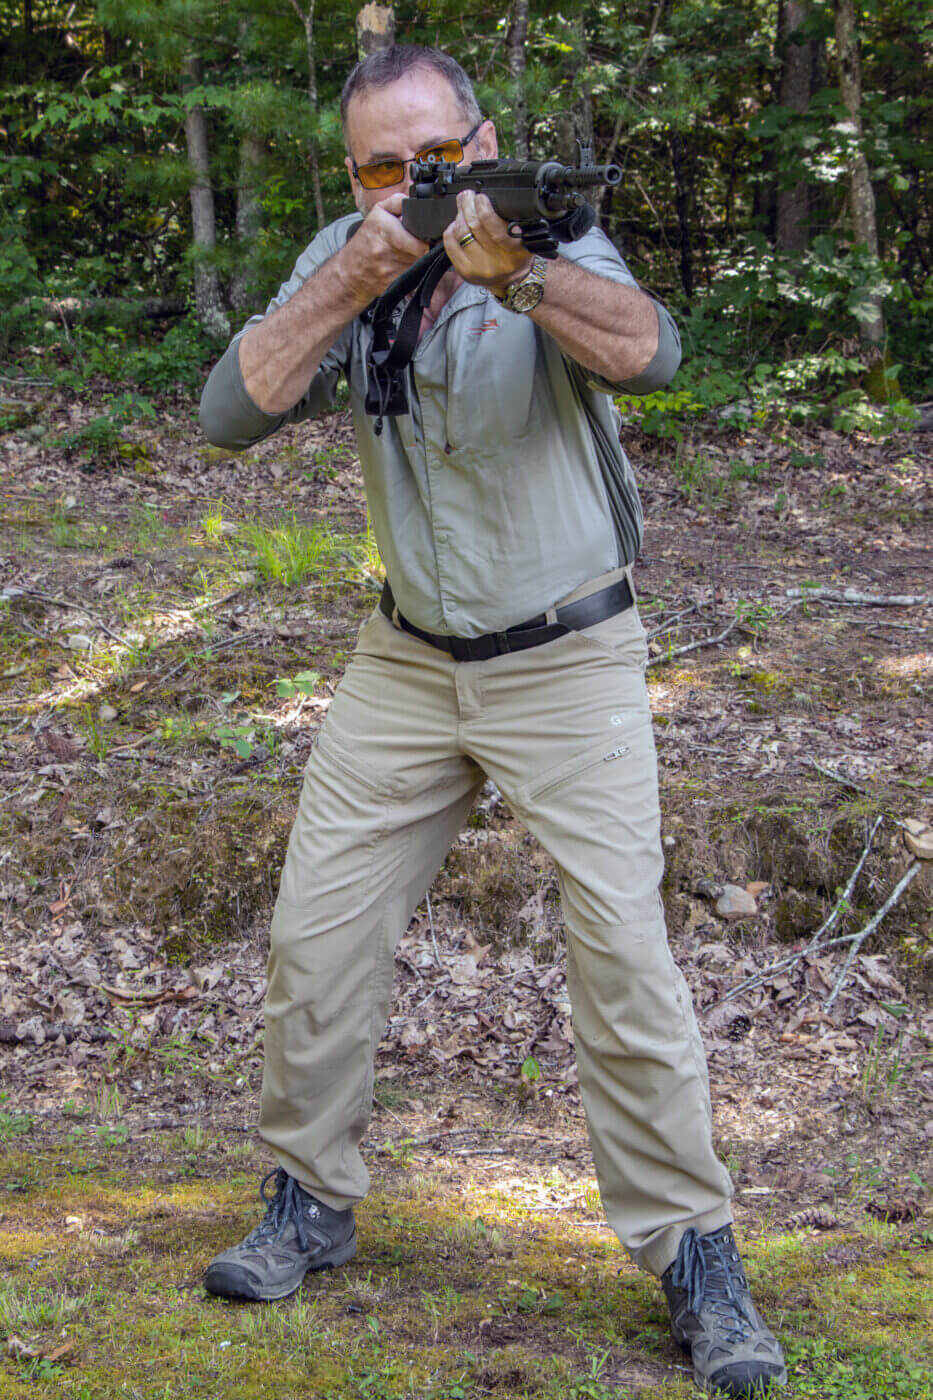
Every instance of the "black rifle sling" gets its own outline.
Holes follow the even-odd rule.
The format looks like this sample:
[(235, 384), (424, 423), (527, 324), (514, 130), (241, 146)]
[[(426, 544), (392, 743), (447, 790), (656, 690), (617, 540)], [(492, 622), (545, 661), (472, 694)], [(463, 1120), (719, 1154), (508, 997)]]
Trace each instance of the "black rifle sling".
[[(376, 435), (381, 435), (384, 416), (396, 416), (406, 413), (409, 408), (405, 371), (416, 349), (422, 316), (441, 278), (451, 265), (443, 245), (438, 245), (400, 276), (375, 303), (371, 314), (373, 339), (368, 358), (366, 412), (378, 418), (374, 428)], [(392, 335), (394, 317), (399, 306), (408, 295), (411, 299), (401, 317), (396, 333)]]

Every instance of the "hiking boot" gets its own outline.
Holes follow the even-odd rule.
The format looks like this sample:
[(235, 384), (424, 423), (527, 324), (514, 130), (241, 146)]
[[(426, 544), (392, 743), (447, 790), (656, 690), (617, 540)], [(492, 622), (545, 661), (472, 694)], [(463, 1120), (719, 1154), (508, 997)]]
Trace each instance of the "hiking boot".
[[(266, 1176), (260, 1185), (260, 1196), (267, 1206), (265, 1217), (241, 1243), (217, 1255), (208, 1266), (203, 1282), (208, 1292), (223, 1297), (257, 1301), (283, 1299), (298, 1288), (307, 1272), (341, 1264), (352, 1258), (357, 1250), (353, 1210), (335, 1211), (316, 1199), (281, 1167)], [(274, 1176), (276, 1180), (276, 1194), (271, 1198), (266, 1195), (265, 1185)]]
[(768, 1393), (769, 1386), (784, 1386), (787, 1378), (782, 1349), (755, 1309), (730, 1224), (704, 1236), (690, 1228), (681, 1239), (677, 1258), (660, 1279), (669, 1305), (673, 1336), (684, 1351), (691, 1354), (697, 1386), (721, 1391), (732, 1397), (757, 1397)]

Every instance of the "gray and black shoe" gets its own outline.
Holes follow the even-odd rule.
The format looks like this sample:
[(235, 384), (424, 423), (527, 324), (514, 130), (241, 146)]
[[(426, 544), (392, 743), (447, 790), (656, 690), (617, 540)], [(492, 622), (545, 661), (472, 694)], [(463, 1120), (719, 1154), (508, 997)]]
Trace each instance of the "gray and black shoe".
[(674, 1339), (692, 1358), (697, 1385), (745, 1400), (767, 1394), (770, 1388), (785, 1385), (787, 1378), (782, 1348), (754, 1307), (731, 1226), (703, 1235), (690, 1228), (681, 1239), (677, 1258), (660, 1279), (669, 1305)]
[[(266, 1176), (260, 1185), (260, 1194), (267, 1207), (266, 1216), (241, 1243), (219, 1254), (209, 1263), (204, 1280), (206, 1291), (222, 1297), (255, 1301), (283, 1299), (299, 1287), (306, 1273), (344, 1263), (354, 1256), (357, 1245), (353, 1209), (338, 1212), (321, 1203), (281, 1167)], [(276, 1182), (276, 1194), (270, 1198), (265, 1191), (266, 1184), (273, 1176)]]

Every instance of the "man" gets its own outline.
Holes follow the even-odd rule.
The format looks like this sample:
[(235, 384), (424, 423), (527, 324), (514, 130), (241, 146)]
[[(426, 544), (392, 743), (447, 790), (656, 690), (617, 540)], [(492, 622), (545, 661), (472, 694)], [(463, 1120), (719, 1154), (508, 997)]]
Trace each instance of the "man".
[(409, 161), (432, 150), (467, 161), (497, 156), (496, 136), (459, 65), (438, 50), (398, 47), (367, 57), (347, 80), (342, 103), (350, 181), (359, 213), (336, 221), (316, 237), (263, 317), (253, 318), (213, 371), (202, 400), (202, 423), (211, 441), (238, 449), (331, 406), (338, 374), (347, 376), (370, 509), (390, 588), (364, 628), (309, 761), (272, 924), (260, 1131), (280, 1163), (263, 1223), (209, 1265), (205, 1286), (218, 1295), (259, 1300), (285, 1297), (310, 1270), (347, 1261), (356, 1250), (353, 1210), (369, 1186), (359, 1146), (370, 1116), (374, 1056), (388, 1013), (395, 946), (462, 825), (486, 774), (553, 856), (559, 871), (580, 1082), (604, 1209), (635, 1262), (662, 1278), (676, 1339), (692, 1353), (697, 1380), (741, 1396), (785, 1375), (780, 1347), (754, 1310), (731, 1232), (731, 1183), (712, 1149), (707, 1070), (686, 984), (670, 958), (658, 886), (662, 869), (656, 765), (644, 673), (647, 649), (631, 591), (631, 566), (641, 541), (641, 511), (610, 400), (613, 391), (648, 392), (669, 381), (679, 362), (678, 335), (668, 314), (639, 290), (611, 242), (597, 230), (562, 248), (557, 261), (534, 260), (484, 198), (465, 191), (443, 241), (452, 265), (429, 302), (408, 374), (409, 411), (376, 423), (364, 410), (370, 323), (360, 313), (427, 250), (399, 221)]

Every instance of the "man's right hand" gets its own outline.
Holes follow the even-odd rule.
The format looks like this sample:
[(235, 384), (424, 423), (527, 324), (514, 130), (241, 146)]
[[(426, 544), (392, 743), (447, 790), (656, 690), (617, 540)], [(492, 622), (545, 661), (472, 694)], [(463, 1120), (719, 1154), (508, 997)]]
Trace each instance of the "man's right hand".
[(410, 234), (401, 223), (401, 207), (404, 195), (399, 192), (374, 206), (341, 251), (332, 260), (341, 277), (347, 294), (358, 301), (361, 310), (386, 290), (391, 283), (429, 250), (429, 245)]

